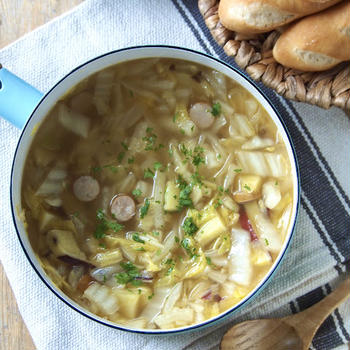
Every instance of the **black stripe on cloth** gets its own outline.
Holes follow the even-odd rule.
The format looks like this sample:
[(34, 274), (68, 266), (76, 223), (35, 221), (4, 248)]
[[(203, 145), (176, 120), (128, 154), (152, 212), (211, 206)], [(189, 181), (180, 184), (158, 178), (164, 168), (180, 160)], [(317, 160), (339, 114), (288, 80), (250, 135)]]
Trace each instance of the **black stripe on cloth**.
[[(344, 337), (347, 341), (348, 342), (350, 342), (350, 336), (348, 332), (346, 330), (344, 324), (343, 318), (342, 318), (338, 309), (338, 308), (333, 312), (338, 321), (339, 325), (339, 327)], [(331, 286), (327, 283), (325, 286), (325, 288), (328, 296), (332, 291)]]
[[(337, 331), (336, 325), (332, 315), (330, 315), (319, 328), (312, 342), (314, 347), (319, 350), (327, 350), (335, 348), (343, 344), (343, 342)], [(322, 300), (325, 296), (322, 287), (319, 287), (296, 299), (299, 306), (300, 311), (302, 311)]]
[(336, 260), (338, 264), (335, 265), (335, 268), (340, 276), (341, 272), (342, 274), (342, 272), (341, 268), (337, 265), (341, 263), (340, 259), (338, 255), (335, 251), (333, 247), (328, 241), (325, 235), (325, 234), (318, 224), (313, 214), (303, 198), (302, 196), (301, 198), (301, 204), (303, 208), (304, 208), (312, 223), (322, 240), (325, 246), (327, 246), (330, 253), (332, 257)]
[[(301, 182), (301, 186), (310, 203), (314, 209), (340, 253), (343, 257), (342, 261), (350, 259), (350, 240), (346, 240), (347, 234), (347, 227), (350, 227), (350, 217), (331, 186), (328, 178), (321, 168), (303, 136), (285, 107), (281, 103), (275, 93), (270, 89), (260, 83), (258, 84), (280, 112), (281, 115), (291, 135), (297, 152), (300, 168)], [(219, 58), (231, 64), (223, 50), (213, 39), (208, 29), (205, 25), (202, 17), (197, 8), (197, 2), (191, 1), (183, 1), (183, 3), (196, 21), (215, 51)], [(191, 21), (181, 8), (181, 14), (187, 23)], [(193, 25), (192, 28), (196, 34), (196, 38), (201, 36)], [(300, 119), (301, 119), (294, 107), (291, 111)]]
[(291, 101), (287, 100), (286, 99), (286, 104), (287, 102), (288, 106), (293, 112), (300, 125), (305, 133), (316, 152), (319, 159), (324, 166), (340, 193), (344, 200), (350, 208), (350, 200), (348, 196), (346, 194), (343, 188), (340, 184), (332, 170), (327, 161), (323, 155), (319, 147), (313, 138), (310, 132), (306, 126), (304, 122), (297, 111), (296, 110)]
[(293, 314), (297, 313), (298, 312), (296, 307), (295, 305), (295, 301), (291, 301), (289, 304), (291, 310)]

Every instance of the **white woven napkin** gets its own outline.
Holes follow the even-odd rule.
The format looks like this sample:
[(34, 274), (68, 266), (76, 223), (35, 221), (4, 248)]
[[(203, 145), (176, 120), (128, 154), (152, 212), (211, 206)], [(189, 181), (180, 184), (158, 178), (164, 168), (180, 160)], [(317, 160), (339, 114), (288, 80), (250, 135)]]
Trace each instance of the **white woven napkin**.
[[(267, 89), (268, 94), (275, 102), (286, 121), (296, 146), (302, 174), (302, 202), (294, 239), (286, 257), (271, 282), (256, 299), (241, 311), (215, 326), (190, 333), (168, 336), (150, 336), (127, 333), (103, 326), (80, 315), (57, 298), (40, 280), (27, 261), (16, 236), (10, 212), (9, 189), (11, 162), (20, 131), (4, 120), (0, 119), (0, 162), (1, 166), (0, 189), (1, 198), (0, 215), (0, 257), (17, 300), (20, 311), (38, 349), (42, 350), (131, 349), (217, 349), (222, 335), (230, 324), (249, 318), (283, 316), (303, 309), (326, 295), (341, 279), (349, 260), (349, 248), (343, 238), (348, 220), (342, 210), (349, 214), (350, 204), (349, 200), (350, 186), (347, 173), (350, 166), (350, 123), (348, 117), (339, 109), (324, 110), (303, 104), (288, 103)], [(88, 0), (72, 11), (27, 35), (0, 51), (0, 62), (7, 68), (43, 92), (76, 66), (91, 58), (112, 50), (133, 45), (152, 44), (167, 44), (187, 47), (223, 57), (222, 51), (211, 41), (197, 12), (195, 1), (165, 0), (122, 1), (106, 0)], [(314, 349), (347, 349), (342, 344), (349, 341), (350, 315), (350, 303), (346, 302), (329, 318), (313, 344)]]

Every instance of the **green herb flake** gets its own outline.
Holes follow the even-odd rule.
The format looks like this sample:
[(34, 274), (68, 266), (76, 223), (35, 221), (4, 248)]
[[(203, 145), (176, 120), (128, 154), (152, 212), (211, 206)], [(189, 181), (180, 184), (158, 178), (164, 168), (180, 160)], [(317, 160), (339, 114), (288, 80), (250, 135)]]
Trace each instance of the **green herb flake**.
[(123, 148), (127, 151), (129, 150), (128, 145), (123, 141), (122, 140), (121, 144)]
[(175, 236), (174, 239), (176, 243), (179, 243), (180, 241), (179, 237)]
[(129, 157), (131, 158), (128, 158), (127, 162), (128, 160), (128, 164), (133, 164), (135, 160), (134, 157)]
[(116, 274), (117, 275), (114, 275), (118, 283), (123, 284), (131, 283), (135, 286), (140, 286), (142, 283), (142, 281), (136, 279), (139, 277), (140, 273), (137, 267), (131, 262), (121, 262), (120, 265), (122, 267), (124, 271)]
[(215, 209), (222, 205), (223, 205), (223, 201), (220, 199), (218, 199), (214, 205), (214, 207)]
[(149, 209), (150, 203), (149, 199), (147, 198), (146, 198), (144, 206), (143, 205), (140, 209), (140, 218), (143, 219), (147, 214)]
[(184, 221), (182, 228), (186, 235), (193, 236), (194, 233), (198, 231), (198, 228), (191, 217), (187, 217)]
[(275, 184), (275, 186), (278, 186), (278, 181), (276, 179)]
[(150, 300), (154, 297), (154, 293), (152, 293), (152, 294), (148, 296), (148, 300)]
[(99, 245), (100, 248), (105, 249), (107, 248), (106, 245), (107, 244), (101, 243)]
[(180, 130), (181, 134), (185, 135), (185, 131), (182, 127)]
[(102, 167), (98, 166), (94, 166), (96, 167), (92, 167), (91, 169), (94, 174), (95, 174), (99, 173), (102, 169)]
[(211, 113), (214, 117), (218, 117), (221, 113), (221, 105), (218, 101), (217, 103), (214, 103), (212, 107)]
[(141, 247), (139, 248), (137, 248), (136, 251), (146, 252), (144, 251), (146, 251), (145, 248)]
[(269, 242), (265, 237), (265, 242), (266, 246), (269, 246)]
[(142, 195), (142, 191), (139, 189), (135, 189), (132, 191), (132, 195), (136, 198), (141, 196)]
[(210, 257), (206, 257), (206, 260), (208, 265), (212, 265), (212, 262)]
[(137, 242), (140, 243), (145, 244), (145, 241), (142, 239), (140, 237), (138, 233), (134, 233), (132, 236), (132, 239)]
[(246, 183), (243, 187), (248, 191), (251, 191), (251, 189)]
[(98, 209), (96, 216), (98, 223), (94, 232), (94, 237), (98, 239), (104, 238), (106, 234), (109, 229), (110, 229), (115, 232), (118, 232), (124, 228), (124, 226), (115, 221), (110, 221), (105, 218), (105, 215), (102, 209)]
[(119, 152), (118, 156), (117, 154), (117, 159), (120, 164), (123, 160), (125, 156), (125, 152)]
[(157, 161), (157, 162), (154, 163), (154, 170), (156, 171), (162, 168), (163, 164), (162, 166), (162, 163), (161, 163)]
[(141, 289), (138, 289), (138, 293), (139, 295), (143, 292), (142, 291)]
[(153, 178), (155, 174), (154, 173), (150, 168), (148, 168), (144, 170), (144, 179), (151, 178)]
[(160, 235), (158, 231), (154, 231), (153, 230), (152, 235), (157, 237), (158, 236)]
[(169, 147), (168, 153), (170, 157), (173, 157), (173, 150), (170, 148)]
[(242, 169), (238, 168), (233, 170), (237, 173), (243, 172), (242, 171)]

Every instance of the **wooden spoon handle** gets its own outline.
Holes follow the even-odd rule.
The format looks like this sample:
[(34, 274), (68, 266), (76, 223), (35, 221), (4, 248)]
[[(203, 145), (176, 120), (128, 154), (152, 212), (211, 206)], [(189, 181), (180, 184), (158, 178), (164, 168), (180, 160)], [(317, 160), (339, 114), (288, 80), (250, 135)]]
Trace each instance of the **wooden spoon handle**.
[(342, 302), (349, 297), (350, 293), (350, 279), (348, 278), (343, 282), (342, 282), (338, 288), (319, 302), (304, 311), (294, 315), (289, 316), (283, 319), (283, 321), (291, 325), (298, 330), (299, 334), (304, 341), (305, 345), (309, 346), (317, 330), (330, 313)]

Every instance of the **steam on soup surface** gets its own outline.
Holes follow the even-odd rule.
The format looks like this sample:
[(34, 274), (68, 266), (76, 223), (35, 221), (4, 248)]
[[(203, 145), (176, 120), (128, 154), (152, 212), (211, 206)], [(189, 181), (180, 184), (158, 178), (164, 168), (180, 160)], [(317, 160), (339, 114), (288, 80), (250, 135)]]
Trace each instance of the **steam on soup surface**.
[(43, 267), (54, 283), (71, 298), (90, 311), (113, 322), (135, 328), (175, 328), (201, 322), (219, 314), (236, 304), (252, 290), (268, 271), (281, 248), (290, 218), (292, 207), (292, 188), (291, 173), (286, 148), (273, 122), (259, 103), (243, 88), (217, 71), (185, 61), (161, 58), (136, 60), (110, 67), (88, 78), (56, 104), (35, 135), (25, 166), (22, 188), (22, 200), (30, 241)]

